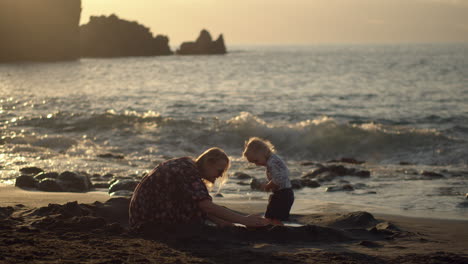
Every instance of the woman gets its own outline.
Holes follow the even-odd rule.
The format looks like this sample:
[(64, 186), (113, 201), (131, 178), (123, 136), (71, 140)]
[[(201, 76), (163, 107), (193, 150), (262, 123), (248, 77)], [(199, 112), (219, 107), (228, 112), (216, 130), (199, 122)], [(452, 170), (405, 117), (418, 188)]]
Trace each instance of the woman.
[(222, 149), (216, 148), (210, 148), (202, 154), (195, 160), (189, 157), (183, 157), (166, 161), (158, 165), (153, 171), (143, 178), (136, 188), (131, 200), (129, 210), (129, 220), (130, 228), (134, 230), (144, 230), (164, 226), (169, 226), (201, 224), (208, 218), (218, 226), (232, 226), (235, 222), (250, 227), (258, 227), (268, 225), (268, 220), (254, 215), (244, 216), (213, 203), (203, 180), (214, 183), (216, 179), (223, 176), (229, 167), (229, 159)]

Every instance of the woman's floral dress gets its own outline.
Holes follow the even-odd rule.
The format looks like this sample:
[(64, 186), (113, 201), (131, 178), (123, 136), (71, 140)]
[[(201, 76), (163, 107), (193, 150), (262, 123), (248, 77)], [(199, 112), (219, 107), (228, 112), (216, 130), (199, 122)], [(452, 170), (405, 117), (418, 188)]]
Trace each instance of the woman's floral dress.
[(207, 199), (212, 199), (207, 189), (200, 176), (200, 172), (195, 163), (190, 157), (184, 157), (166, 161), (158, 165), (151, 173), (144, 177), (135, 189), (129, 207), (129, 220), (130, 228), (136, 230), (149, 225), (173, 225), (184, 224), (201, 223), (205, 220), (205, 215), (198, 206), (198, 202)]

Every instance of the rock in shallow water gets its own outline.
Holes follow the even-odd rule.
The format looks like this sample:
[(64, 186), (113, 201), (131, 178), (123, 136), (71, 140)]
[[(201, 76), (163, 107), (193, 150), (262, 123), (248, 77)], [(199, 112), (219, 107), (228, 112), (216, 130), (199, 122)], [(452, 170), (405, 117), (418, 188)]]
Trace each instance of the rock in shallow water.
[(438, 179), (443, 178), (445, 177), (441, 174), (429, 171), (424, 171), (420, 174), (424, 176), (425, 176), (430, 179)]
[(261, 186), (263, 182), (264, 183), (267, 181), (262, 181), (255, 178), (252, 178), (250, 184), (251, 189), (256, 190), (261, 190)]
[(326, 188), (326, 192), (330, 192), (345, 191), (353, 191), (354, 189), (354, 187), (353, 186), (349, 184), (344, 184), (346, 185), (338, 186), (334, 186), (328, 187)]
[(117, 190), (119, 191), (112, 192), (108, 195), (112, 196), (116, 196), (131, 197), (133, 194), (133, 192), (128, 190)]
[(117, 180), (110, 185), (108, 193), (112, 193), (123, 190), (133, 192), (137, 185), (138, 185), (139, 181), (137, 181), (130, 179), (121, 179)]
[(18, 177), (17, 177), (15, 182), (15, 186), (17, 187), (24, 188), (36, 188), (38, 182), (33, 176), (27, 175), (22, 175)]
[(253, 177), (245, 173), (241, 172), (235, 172), (233, 176), (231, 177), (233, 178), (241, 180), (252, 179)]
[(59, 174), (60, 173), (54, 172), (41, 172), (34, 176), (35, 179), (39, 181), (44, 179), (47, 178), (51, 178), (55, 179), (58, 178)]
[(314, 179), (320, 182), (331, 181), (337, 177), (346, 176), (356, 176), (362, 178), (370, 178), (370, 172), (365, 170), (358, 170), (354, 168), (347, 168), (341, 165), (331, 165), (329, 166), (323, 166), (317, 169), (302, 176), (302, 178), (309, 179)]
[(61, 173), (57, 179), (59, 183), (64, 191), (75, 192), (85, 192), (89, 191), (92, 185), (88, 175), (84, 174), (79, 174), (72, 172), (68, 171), (64, 171), (66, 172)]
[(41, 172), (43, 172), (43, 169), (36, 167), (23, 167), (25, 168), (21, 168), (20, 171), (22, 174), (35, 175)]
[(38, 183), (37, 188), (42, 191), (51, 192), (62, 192), (63, 190), (62, 188), (56, 180), (57, 179), (51, 178), (44, 178)]

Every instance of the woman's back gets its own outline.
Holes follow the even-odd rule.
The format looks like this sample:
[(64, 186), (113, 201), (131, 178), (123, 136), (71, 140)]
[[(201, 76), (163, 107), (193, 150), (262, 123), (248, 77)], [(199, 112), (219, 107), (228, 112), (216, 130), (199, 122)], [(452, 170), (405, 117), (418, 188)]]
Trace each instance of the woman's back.
[(198, 206), (198, 202), (207, 199), (211, 199), (207, 189), (200, 176), (200, 173), (194, 161), (188, 157), (184, 157), (166, 161), (158, 165), (151, 173), (144, 177), (135, 189), (134, 193), (131, 200), (129, 210), (129, 224), (132, 229), (139, 229), (147, 225), (171, 225), (195, 223), (200, 223), (204, 221), (205, 216)]

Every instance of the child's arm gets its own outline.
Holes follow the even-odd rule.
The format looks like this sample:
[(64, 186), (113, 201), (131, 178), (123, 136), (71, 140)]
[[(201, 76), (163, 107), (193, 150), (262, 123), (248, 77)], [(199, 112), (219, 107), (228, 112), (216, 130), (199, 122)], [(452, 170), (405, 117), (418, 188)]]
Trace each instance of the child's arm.
[(280, 187), (271, 180), (270, 181), (261, 185), (261, 189), (268, 192), (269, 190), (273, 191), (279, 188)]

